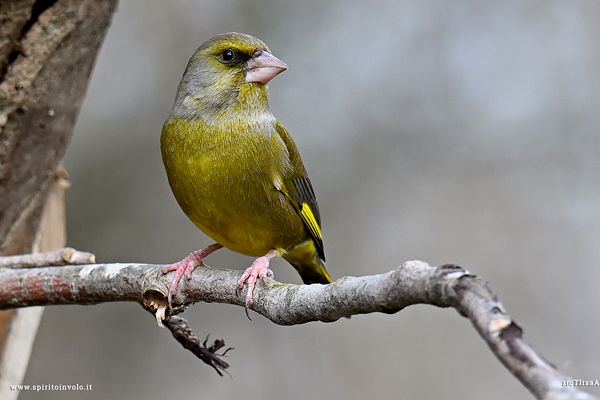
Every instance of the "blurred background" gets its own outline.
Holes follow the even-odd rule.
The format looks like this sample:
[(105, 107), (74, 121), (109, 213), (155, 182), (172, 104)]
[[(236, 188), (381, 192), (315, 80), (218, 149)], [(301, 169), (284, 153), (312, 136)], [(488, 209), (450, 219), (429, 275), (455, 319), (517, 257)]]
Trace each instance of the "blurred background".
[[(600, 268), (600, 24), (600, 4), (596, 1), (434, 1), (212, 0), (196, 1), (122, 0), (99, 57), (65, 163), (73, 185), (67, 192), (68, 245), (95, 253), (99, 262), (171, 263), (211, 243), (182, 213), (170, 192), (160, 157), (159, 136), (187, 61), (202, 42), (219, 33), (237, 31), (259, 36), (290, 69), (270, 82), (270, 107), (297, 143), (319, 199), (328, 269), (333, 278), (383, 273), (415, 258), (437, 265), (452, 261), (485, 278), (513, 317), (524, 329), (525, 339), (545, 357), (575, 379), (600, 379)], [(191, 398), (300, 399), (531, 399), (531, 395), (495, 358), (467, 321), (452, 310), (416, 305), (395, 315), (367, 314), (336, 322), (279, 327), (254, 313), (250, 322), (241, 307), (199, 303), (183, 314), (200, 336), (226, 339), (231, 377), (221, 377), (186, 351), (137, 304), (118, 303), (93, 306), (59, 306), (46, 308), (24, 384), (92, 384), (92, 392), (21, 392), (21, 399)], [(253, 260), (224, 250), (210, 256), (206, 263), (217, 268), (245, 269)], [(272, 265), (279, 282), (301, 283), (294, 269), (282, 260)], [(586, 389), (600, 396), (598, 387)]]

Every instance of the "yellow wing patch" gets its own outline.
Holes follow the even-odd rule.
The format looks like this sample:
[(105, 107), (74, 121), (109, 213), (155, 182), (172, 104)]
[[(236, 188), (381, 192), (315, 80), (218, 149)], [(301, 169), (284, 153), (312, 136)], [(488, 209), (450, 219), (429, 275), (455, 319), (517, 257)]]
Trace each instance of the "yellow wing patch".
[(279, 190), (287, 197), (296, 209), (305, 225), (308, 229), (311, 236), (323, 259), (324, 259), (323, 250), (323, 244), (321, 230), (318, 222), (315, 216), (313, 211), (308, 203), (300, 203), (297, 201), (289, 194), (287, 189), (283, 183)]
[(302, 219), (308, 228), (312, 236), (320, 242), (322, 242), (322, 237), (320, 228), (317, 222), (312, 210), (308, 204), (305, 203), (301, 205), (300, 214)]

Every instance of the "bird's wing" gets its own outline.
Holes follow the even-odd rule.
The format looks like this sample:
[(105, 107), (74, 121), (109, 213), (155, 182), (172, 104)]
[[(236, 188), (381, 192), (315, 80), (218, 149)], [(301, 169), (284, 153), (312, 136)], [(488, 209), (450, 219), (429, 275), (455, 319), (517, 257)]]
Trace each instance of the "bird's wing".
[(277, 121), (276, 128), (277, 132), (287, 147), (290, 164), (293, 166), (291, 172), (282, 177), (282, 185), (280, 190), (291, 202), (301, 217), (311, 236), (314, 241), (319, 255), (324, 262), (325, 260), (323, 244), (320, 225), (321, 223), (319, 210), (313, 188), (301, 159), (299, 152), (292, 138), (285, 128)]

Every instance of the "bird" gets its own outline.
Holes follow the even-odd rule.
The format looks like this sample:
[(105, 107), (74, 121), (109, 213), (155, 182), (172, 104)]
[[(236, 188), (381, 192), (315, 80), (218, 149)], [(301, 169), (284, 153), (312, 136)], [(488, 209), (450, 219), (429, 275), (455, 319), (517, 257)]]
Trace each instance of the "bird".
[(232, 251), (256, 258), (237, 281), (236, 291), (242, 291), (247, 286), (244, 302), (247, 311), (254, 301), (254, 289), (258, 280), (266, 283), (267, 277), (274, 277), (269, 265), (272, 259), (282, 257), (296, 269), (305, 284), (327, 284), (332, 282), (324, 265), (325, 259), (319, 209), (313, 188), (296, 145), (289, 133), (268, 109), (267, 82), (287, 69), (287, 65), (275, 57), (264, 42), (247, 34), (232, 32), (213, 37), (202, 44), (192, 56), (181, 79), (172, 111), (163, 126), (160, 139), (162, 159), (170, 187), (178, 204), (190, 220), (215, 243), (191, 253), (181, 261), (163, 266), (161, 273), (175, 272), (168, 291), (169, 310), (181, 278), (191, 279), (195, 267), (206, 266), (203, 260), (210, 254), (224, 247)]

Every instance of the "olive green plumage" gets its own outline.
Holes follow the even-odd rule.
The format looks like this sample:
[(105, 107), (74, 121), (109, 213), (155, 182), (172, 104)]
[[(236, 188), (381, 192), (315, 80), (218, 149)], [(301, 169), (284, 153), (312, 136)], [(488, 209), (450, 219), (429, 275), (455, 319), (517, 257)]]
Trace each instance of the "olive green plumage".
[(178, 203), (192, 222), (212, 239), (233, 251), (259, 258), (273, 250), (290, 262), (297, 270), (305, 283), (327, 283), (332, 282), (323, 265), (324, 255), (320, 229), (320, 216), (313, 189), (293, 139), (269, 111), (266, 85), (259, 81), (248, 82), (252, 64), (263, 53), (270, 56), (270, 51), (264, 43), (251, 36), (235, 33), (216, 36), (202, 45), (190, 60), (179, 87), (172, 113), (163, 126), (161, 137), (162, 156), (171, 188)]

